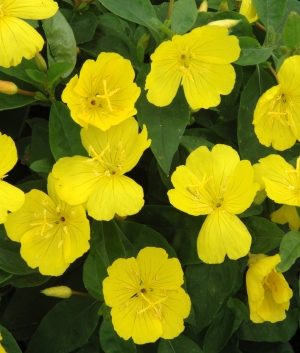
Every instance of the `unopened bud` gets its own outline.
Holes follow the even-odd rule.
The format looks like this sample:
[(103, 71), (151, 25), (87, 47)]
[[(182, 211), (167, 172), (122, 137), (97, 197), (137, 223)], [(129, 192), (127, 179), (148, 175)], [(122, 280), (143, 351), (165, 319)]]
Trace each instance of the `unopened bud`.
[(228, 11), (228, 5), (227, 0), (223, 0), (220, 4), (218, 10), (218, 12), (227, 11)]
[(47, 71), (47, 65), (43, 57), (40, 53), (36, 53), (35, 58), (36, 65), (38, 69), (42, 72), (46, 73)]
[(43, 294), (47, 296), (50, 296), (60, 298), (68, 298), (72, 296), (72, 291), (69, 287), (65, 286), (58, 286), (54, 287), (52, 287), (39, 291)]
[(233, 27), (237, 25), (241, 20), (225, 19), (223, 20), (219, 20), (208, 23), (208, 25), (213, 26), (218, 26), (228, 28), (228, 29)]
[(79, 47), (76, 47), (76, 52), (78, 55), (81, 51)]
[(255, 205), (259, 205), (260, 204), (266, 199), (267, 195), (265, 190), (264, 188), (260, 190), (259, 190), (256, 195), (253, 201), (254, 206)]
[(121, 216), (117, 214), (115, 214), (114, 217), (115, 219), (121, 221), (126, 219), (128, 217), (126, 216)]
[(198, 12), (207, 12), (208, 8), (208, 2), (207, 0), (203, 0), (199, 8), (198, 7)]
[(18, 88), (13, 82), (5, 81), (0, 80), (0, 93), (3, 93), (9, 95), (13, 95), (17, 93), (18, 92)]

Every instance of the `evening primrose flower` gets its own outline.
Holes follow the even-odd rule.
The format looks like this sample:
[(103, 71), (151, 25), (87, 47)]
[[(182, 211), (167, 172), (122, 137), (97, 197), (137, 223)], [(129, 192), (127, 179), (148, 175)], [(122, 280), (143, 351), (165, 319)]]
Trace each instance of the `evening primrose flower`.
[(152, 63), (150, 72), (146, 79), (146, 84), (145, 89), (148, 90), (147, 97), (149, 102), (157, 106), (166, 106), (170, 104), (174, 98), (181, 83), (188, 103), (192, 109), (207, 108), (217, 106), (220, 102), (220, 94), (225, 95), (229, 94), (233, 89), (236, 75), (234, 69), (230, 63), (238, 59), (240, 52), (238, 40), (235, 36), (228, 36), (228, 29), (217, 26), (205, 26), (195, 29), (184, 35), (174, 35), (172, 39), (162, 43), (151, 56)]
[(92, 60), (86, 60), (81, 69), (79, 79), (77, 74), (70, 80), (62, 94), (62, 101), (67, 104), (71, 112), (71, 116), (75, 122), (85, 128), (90, 124), (104, 131), (115, 125), (136, 114), (135, 103), (140, 94), (140, 89), (133, 81), (135, 74), (130, 61), (115, 53), (100, 53), (96, 61)]
[(54, 15), (58, 9), (57, 3), (52, 0), (0, 0), (0, 66), (7, 68), (18, 65), (22, 60), (22, 58), (30, 59), (34, 57), (36, 53), (42, 50), (44, 44), (44, 40), (40, 34), (30, 25), (21, 19), (39, 20), (48, 18)]
[(297, 231), (300, 227), (300, 219), (296, 209), (295, 206), (285, 205), (282, 206), (282, 207), (270, 214), (270, 217), (273, 222), (280, 224), (284, 224), (288, 223), (289, 227), (292, 231), (296, 230)]
[(169, 200), (172, 205), (182, 211), (194, 216), (201, 215), (208, 215), (203, 224), (198, 237), (197, 246), (199, 258), (206, 263), (214, 264), (223, 263), (226, 253), (230, 259), (237, 259), (246, 255), (249, 251), (251, 243), (251, 235), (245, 226), (236, 215), (242, 213), (250, 206), (260, 185), (253, 181), (254, 173), (250, 162), (246, 160), (241, 161), (236, 151), (228, 146), (219, 144), (214, 146), (211, 152), (204, 146), (198, 148), (189, 155), (184, 166), (179, 166), (173, 174), (171, 180), (175, 188), (168, 191)]
[(259, 99), (254, 112), (254, 118), (253, 122), (255, 132), (260, 143), (268, 147), (271, 145), (275, 149), (281, 151), (285, 150), (291, 147), (295, 144), (296, 140), (300, 140), (300, 56), (293, 56), (288, 58), (284, 61), (277, 74), (278, 78), (279, 84), (266, 91)]
[(74, 205), (85, 204), (89, 215), (95, 219), (100, 220), (111, 220), (115, 214), (123, 217), (137, 213), (144, 206), (143, 191), (142, 187), (123, 174), (129, 171), (137, 164), (145, 149), (150, 146), (151, 140), (147, 140), (147, 130), (145, 125), (140, 135), (138, 132), (138, 124), (132, 116), (116, 126), (112, 126), (109, 130), (103, 131), (93, 126), (89, 125), (88, 129), (81, 129), (81, 136), (82, 142), (90, 157), (77, 156), (61, 158), (53, 167), (53, 176), (58, 179), (56, 187), (58, 193), (61, 198), (70, 204)]
[(73, 206), (69, 205), (60, 199), (57, 194), (54, 187), (55, 181), (52, 175), (49, 173), (48, 182), (48, 192), (49, 196), (42, 191), (34, 189), (25, 195), (25, 202), (19, 211), (9, 214), (7, 220), (4, 225), (8, 236), (11, 240), (16, 241), (21, 243), (21, 255), (31, 269), (39, 267), (40, 273), (44, 275), (59, 276), (63, 274), (70, 264), (85, 253), (89, 248), (90, 228), (86, 213), (82, 206)]
[(18, 160), (17, 151), (15, 144), (11, 137), (0, 133), (0, 224), (4, 223), (7, 219), (7, 211), (15, 212), (23, 205), (25, 198), (24, 192), (16, 187), (11, 185), (3, 180), (7, 176), (7, 172), (11, 170)]
[(273, 323), (284, 320), (286, 317), (285, 311), (289, 309), (290, 299), (292, 297), (293, 293), (283, 275), (277, 271), (275, 267), (281, 260), (280, 255), (268, 256), (261, 254), (251, 255), (248, 264), (249, 268), (246, 274), (246, 282), (250, 312), (250, 319), (255, 323), (260, 323), (267, 321)]
[(255, 173), (258, 171), (262, 175), (262, 179), (265, 184), (265, 189), (268, 197), (277, 203), (282, 204), (294, 206), (300, 206), (300, 157), (297, 157), (296, 168), (284, 160), (284, 158), (278, 155), (272, 155), (268, 156), (264, 158), (259, 159), (259, 164), (254, 166)]
[(258, 16), (257, 14), (252, 0), (242, 0), (242, 2), (239, 13), (245, 16), (250, 23), (256, 22), (258, 20)]
[(103, 293), (106, 304), (112, 308), (111, 313), (113, 326), (118, 335), (127, 341), (131, 337), (136, 344), (143, 344), (156, 341), (160, 336), (164, 339), (171, 339), (179, 335), (184, 329), (183, 319), (189, 315), (191, 304), (190, 298), (180, 286), (184, 283), (183, 278), (183, 272), (180, 263), (176, 258), (168, 259), (168, 255), (164, 249), (151, 247), (146, 247), (140, 251), (136, 259), (132, 257), (128, 259), (117, 259), (107, 270), (109, 276), (103, 280)]

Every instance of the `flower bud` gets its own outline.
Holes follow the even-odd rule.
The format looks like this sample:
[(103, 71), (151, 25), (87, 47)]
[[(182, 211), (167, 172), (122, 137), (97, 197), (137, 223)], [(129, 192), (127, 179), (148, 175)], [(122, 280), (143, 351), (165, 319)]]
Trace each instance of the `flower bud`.
[(199, 8), (198, 7), (198, 12), (207, 12), (208, 8), (208, 2), (207, 0), (203, 0)]
[(72, 296), (72, 291), (69, 287), (65, 286), (58, 286), (54, 287), (52, 287), (39, 291), (43, 294), (47, 296), (50, 296), (60, 298), (68, 298)]
[(116, 220), (121, 221), (126, 219), (128, 217), (126, 216), (121, 216), (117, 214), (115, 214), (114, 217)]
[(35, 58), (35, 62), (36, 64), (38, 69), (42, 72), (46, 73), (47, 71), (47, 65), (43, 57), (40, 53), (36, 53)]
[(227, 11), (228, 11), (228, 5), (227, 0), (223, 0), (220, 4), (218, 10), (218, 12)]
[(241, 20), (225, 19), (223, 20), (219, 20), (208, 23), (208, 25), (213, 26), (218, 26), (228, 28), (228, 29), (233, 27), (237, 25)]
[(5, 81), (0, 80), (0, 93), (3, 93), (9, 95), (13, 95), (17, 93), (18, 92), (18, 88), (13, 82)]

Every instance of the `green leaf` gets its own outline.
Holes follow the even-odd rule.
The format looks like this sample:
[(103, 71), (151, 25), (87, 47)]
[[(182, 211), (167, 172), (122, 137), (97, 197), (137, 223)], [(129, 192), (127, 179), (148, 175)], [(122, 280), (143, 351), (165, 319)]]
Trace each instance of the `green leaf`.
[(202, 138), (195, 136), (182, 136), (180, 143), (182, 146), (186, 148), (189, 153), (190, 153), (200, 146), (205, 146), (209, 148), (210, 150), (213, 148), (214, 144)]
[(46, 78), (44, 73), (36, 69), (27, 69), (26, 72), (27, 75), (36, 83), (40, 84), (44, 86), (46, 85)]
[[(177, 149), (190, 117), (189, 112), (189, 108), (181, 88), (180, 88), (171, 104), (165, 107), (158, 107), (147, 101), (145, 90), (142, 88), (141, 96), (139, 98), (136, 104), (138, 121), (141, 127), (145, 124), (147, 126), (149, 137), (152, 141), (150, 146), (159, 164), (165, 173), (169, 173), (173, 157)], [(150, 71), (150, 65), (145, 65), (140, 71), (136, 81), (138, 86), (141, 87), (145, 87), (145, 83), (146, 77)]]
[(112, 263), (117, 259), (120, 258), (127, 258), (128, 253), (125, 248), (124, 243), (123, 245), (122, 238), (124, 237), (123, 234), (119, 228), (114, 220), (112, 220), (108, 222), (102, 220), (102, 232), (105, 246), (108, 258), (111, 264)]
[(81, 141), (80, 134), (81, 127), (71, 118), (69, 108), (61, 102), (53, 101), (50, 113), (49, 128), (49, 133), (51, 150), (56, 161), (57, 160), (62, 157), (78, 155), (86, 156), (87, 152), (82, 145)]
[(246, 66), (249, 65), (253, 65), (261, 63), (267, 60), (271, 55), (274, 49), (275, 48), (269, 47), (261, 47), (258, 41), (253, 38), (247, 37), (240, 37), (239, 40), (239, 45), (241, 49), (241, 51), (239, 59), (235, 61), (235, 64)]
[(276, 29), (280, 23), (282, 18), (283, 18), (284, 13), (287, 2), (287, 0), (279, 0), (281, 1), (275, 0), (253, 0), (253, 4), (260, 19), (266, 28), (270, 27), (268, 26), (273, 26), (274, 29)]
[(256, 70), (247, 83), (241, 95), (240, 106), (238, 116), (238, 137), (239, 151), (242, 159), (247, 159), (251, 161), (251, 163), (256, 163), (261, 158), (273, 153), (278, 153), (271, 147), (268, 148), (260, 144), (254, 131), (254, 126), (252, 125), (254, 110), (258, 100), (265, 91), (275, 85), (274, 81), (272, 79), (265, 71), (258, 66)]
[(296, 260), (296, 259), (300, 257), (300, 232), (298, 231), (292, 231), (284, 235), (284, 236), (280, 245), (280, 251), (281, 261), (276, 267), (278, 271), (282, 272), (286, 272), (293, 265)]
[(58, 352), (63, 353), (68, 353), (82, 346), (89, 338), (94, 331), (99, 321), (98, 311), (101, 303), (90, 297), (82, 297), (74, 296), (60, 302), (47, 313), (30, 341), (27, 348), (27, 353), (35, 353), (39, 352), (48, 353)]
[(295, 353), (294, 349), (292, 347), (289, 343), (275, 342), (277, 343), (265, 342), (256, 342), (244, 341), (240, 341), (239, 347), (241, 348), (243, 353)]
[(42, 127), (35, 123), (32, 127), (32, 133), (31, 144), (29, 161), (30, 165), (34, 162), (40, 160), (47, 158), (51, 159), (53, 158), (49, 143), (49, 130), (46, 128)]
[(45, 276), (41, 275), (36, 269), (36, 273), (32, 273), (25, 275), (14, 275), (6, 281), (1, 283), (3, 284), (1, 285), (10, 285), (17, 288), (22, 288), (35, 287), (40, 285), (48, 281), (51, 277), (49, 276)]
[(205, 218), (204, 216), (195, 217), (182, 212), (171, 206), (155, 206), (145, 205), (138, 214), (128, 217), (128, 220), (144, 224), (162, 234), (175, 251), (182, 265), (192, 264), (196, 264), (200, 262), (197, 252), (196, 244), (198, 235)]
[(195, 1), (196, 0), (178, 0), (178, 1), (174, 3), (171, 15), (171, 29), (177, 34), (183, 34), (185, 33), (192, 28), (196, 20), (198, 12), (197, 11), (197, 7)]
[(1, 344), (5, 351), (11, 353), (21, 353), (21, 351), (18, 345), (13, 337), (4, 326), (0, 326), (0, 330), (2, 338), (1, 340)]
[(243, 302), (236, 298), (230, 298), (227, 303), (227, 307), (233, 311), (237, 317), (241, 320), (245, 320), (249, 319), (249, 310), (245, 305)]
[(104, 352), (107, 353), (135, 353), (136, 351), (136, 347), (132, 339), (126, 340), (125, 340), (118, 335), (114, 329), (111, 321), (106, 321), (104, 320), (101, 325), (99, 335), (101, 346)]
[(283, 320), (275, 323), (265, 322), (258, 324), (254, 323), (249, 320), (242, 323), (239, 330), (240, 339), (243, 340), (261, 342), (288, 342), (294, 335), (298, 328), (298, 324), (299, 310), (291, 309), (286, 312), (287, 317)]
[(45, 158), (34, 162), (30, 165), (30, 169), (40, 174), (47, 174), (47, 175), (52, 171), (53, 165), (55, 162), (53, 158)]
[(255, 237), (255, 241), (252, 243), (250, 252), (254, 253), (267, 253), (272, 250), (279, 246), (284, 236), (284, 232), (274, 223), (270, 221), (265, 218), (253, 216), (243, 221), (250, 232), (250, 233), (254, 233)]
[(72, 64), (72, 66), (62, 77), (67, 77), (72, 71), (75, 65), (77, 59), (76, 46), (76, 42), (74, 36), (73, 31), (63, 15), (58, 10), (55, 15), (48, 19), (42, 20), (43, 27), (47, 40), (47, 51), (48, 61), (50, 66), (56, 62), (67, 62)]
[(192, 353), (203, 353), (203, 352), (199, 346), (192, 340), (186, 336), (182, 334), (177, 337), (173, 338), (172, 340), (162, 339), (160, 340), (157, 353), (181, 353), (185, 352)]
[(235, 316), (233, 312), (228, 308), (225, 305), (214, 318), (207, 331), (204, 340), (203, 349), (204, 353), (219, 353), (224, 346), (226, 345), (232, 334), (233, 326), (234, 326)]
[(156, 14), (150, 0), (101, 0), (101, 3), (109, 10), (113, 13), (121, 17), (132, 22), (142, 25), (148, 28), (158, 44), (159, 42), (159, 32), (151, 25), (150, 20), (156, 17)]
[[(17, 78), (21, 80), (32, 84), (36, 84), (36, 81), (28, 75), (26, 71), (29, 70), (36, 70), (37, 68), (35, 64), (32, 60), (26, 60), (24, 57), (19, 65), (6, 68), (0, 66), (0, 71), (10, 76), (16, 77)], [(7, 80), (10, 81), (12, 80)]]
[(71, 69), (73, 68), (73, 64), (72, 63), (64, 62), (59, 62), (52, 64), (48, 70), (46, 75), (49, 87), (51, 88), (55, 82), (59, 80), (63, 75)]
[(287, 48), (291, 49), (295, 47), (296, 48), (300, 47), (300, 17), (296, 12), (292, 11), (291, 11), (288, 17), (283, 30), (282, 34), (282, 38)]
[(223, 302), (232, 291), (235, 285), (238, 274), (238, 266), (236, 261), (225, 260), (222, 264), (214, 265), (202, 264), (187, 266), (186, 273), (186, 281), (187, 291), (190, 296), (195, 313), (196, 325), (198, 332), (209, 325), (221, 307)]

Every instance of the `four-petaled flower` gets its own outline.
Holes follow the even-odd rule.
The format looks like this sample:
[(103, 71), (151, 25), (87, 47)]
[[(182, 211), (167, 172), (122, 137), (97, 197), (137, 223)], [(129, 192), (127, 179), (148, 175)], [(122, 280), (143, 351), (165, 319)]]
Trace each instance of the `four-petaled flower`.
[(145, 89), (148, 90), (147, 97), (150, 102), (158, 106), (165, 106), (170, 104), (174, 98), (176, 94), (180, 84), (182, 84), (186, 99), (192, 109), (207, 108), (217, 106), (220, 102), (220, 94), (226, 95), (230, 93), (234, 86), (236, 76), (234, 69), (230, 63), (238, 59), (240, 52), (238, 40), (235, 36), (228, 36), (228, 29), (217, 26), (205, 26), (195, 29), (186, 35), (174, 35), (171, 40), (162, 43), (151, 56), (152, 63), (149, 75), (147, 76)]
[(171, 180), (175, 188), (167, 192), (172, 205), (182, 211), (192, 215), (208, 215), (201, 228), (197, 242), (198, 255), (201, 260), (207, 263), (214, 264), (223, 262), (226, 254), (231, 259), (237, 259), (246, 255), (249, 251), (251, 243), (251, 235), (245, 226), (236, 215), (245, 211), (251, 204), (260, 185), (253, 181), (254, 175), (253, 169), (249, 161), (245, 160), (241, 161), (236, 151), (228, 146), (219, 144), (214, 146), (211, 152), (204, 146), (198, 148), (191, 153), (187, 159), (185, 166), (179, 166), (173, 174)]
[(245, 16), (250, 23), (252, 23), (258, 20), (258, 15), (253, 4), (253, 1), (251, 0), (242, 0), (242, 3), (240, 8), (239, 13)]
[(300, 141), (300, 56), (296, 55), (285, 59), (277, 74), (278, 78), (279, 84), (266, 91), (259, 99), (254, 112), (254, 118), (253, 122), (255, 132), (260, 143), (268, 147), (271, 145), (275, 149), (281, 151), (285, 150), (291, 147), (295, 144), (296, 140)]
[(283, 275), (277, 272), (275, 268), (277, 264), (281, 261), (280, 255), (268, 256), (262, 254), (250, 255), (250, 259), (248, 263), (249, 268), (246, 274), (246, 282), (250, 312), (250, 319), (257, 324), (266, 321), (273, 323), (284, 320), (286, 317), (285, 311), (288, 310), (293, 293)]
[(6, 68), (20, 64), (22, 58), (30, 59), (34, 57), (37, 52), (41, 51), (44, 45), (44, 40), (40, 34), (30, 25), (21, 19), (39, 20), (48, 18), (54, 15), (58, 9), (57, 3), (52, 0), (0, 0), (0, 65)]
[(9, 238), (13, 240), (21, 243), (21, 255), (27, 263), (29, 267), (34, 268), (38, 267), (41, 274), (45, 275), (58, 276), (62, 275), (69, 265), (86, 252), (89, 248), (90, 228), (86, 213), (82, 206), (71, 206), (59, 199), (54, 187), (55, 181), (52, 175), (49, 173), (48, 182), (48, 192), (49, 196), (42, 191), (34, 189), (25, 195), (25, 202), (21, 209), (16, 212), (9, 214), (7, 220), (4, 225)]
[(3, 180), (7, 175), (6, 173), (11, 170), (18, 160), (17, 151), (15, 144), (11, 137), (0, 133), (0, 224), (4, 223), (7, 219), (7, 211), (15, 212), (23, 205), (25, 198), (24, 192), (16, 187), (11, 185)]
[(112, 322), (115, 330), (119, 336), (126, 340), (132, 337), (133, 341), (138, 344), (143, 344), (156, 341), (158, 338), (171, 339), (179, 335), (184, 329), (183, 319), (189, 315), (191, 305), (190, 298), (180, 286), (183, 284), (183, 272), (179, 261), (175, 258), (168, 259), (168, 255), (165, 250), (160, 248), (146, 247), (139, 252), (137, 258), (118, 259), (107, 269), (109, 277), (105, 278), (103, 282), (103, 293), (106, 304), (111, 307)]
[(136, 114), (135, 103), (140, 94), (140, 89), (133, 81), (135, 74), (130, 61), (115, 53), (106, 53), (102, 52), (98, 57), (96, 61), (92, 60), (86, 60), (81, 69), (80, 76), (76, 75), (70, 80), (62, 94), (62, 101), (67, 104), (71, 112), (71, 117), (80, 125), (85, 128), (90, 124), (99, 128), (102, 130), (106, 130), (115, 125)]
[(123, 174), (129, 171), (137, 164), (145, 149), (150, 146), (151, 140), (147, 140), (147, 130), (145, 126), (140, 134), (138, 132), (138, 124), (132, 116), (116, 126), (112, 126), (109, 130), (103, 131), (93, 126), (89, 125), (88, 129), (82, 129), (81, 134), (82, 142), (90, 157), (77, 156), (61, 158), (53, 167), (53, 176), (58, 179), (56, 186), (59, 196), (68, 203), (73, 205), (86, 204), (88, 214), (95, 219), (100, 220), (109, 220), (113, 218), (115, 214), (123, 217), (137, 213), (144, 206), (143, 191), (142, 187)]

